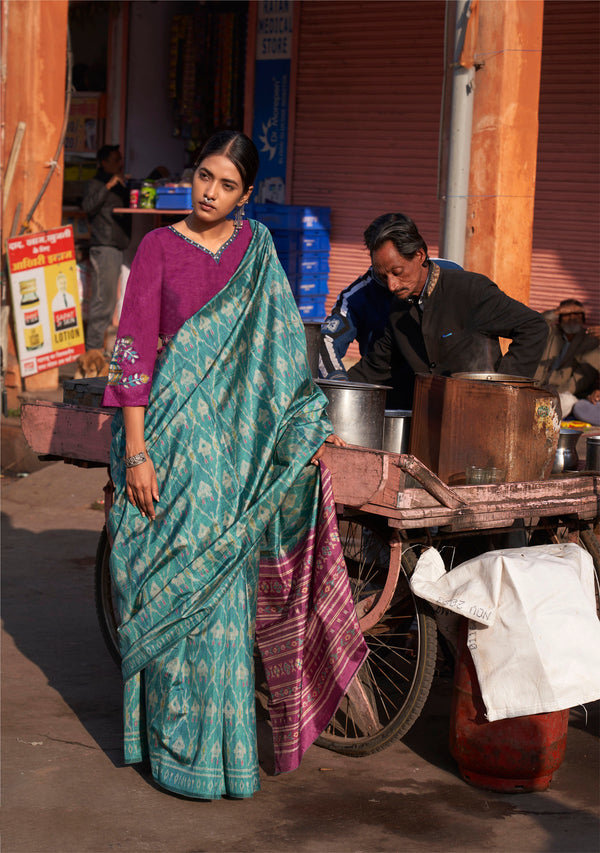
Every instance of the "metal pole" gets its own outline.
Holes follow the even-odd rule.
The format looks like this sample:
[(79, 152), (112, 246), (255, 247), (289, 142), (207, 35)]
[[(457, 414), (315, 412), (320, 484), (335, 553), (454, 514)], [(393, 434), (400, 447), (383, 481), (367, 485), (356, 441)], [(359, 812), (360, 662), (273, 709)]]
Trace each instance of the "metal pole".
[(455, 29), (449, 143), (448, 170), (446, 197), (446, 213), (442, 252), (442, 256), (464, 265), (470, 165), (471, 134), (472, 128), (474, 67), (464, 68), (458, 65), (470, 12), (471, 0), (456, 0), (456, 25)]

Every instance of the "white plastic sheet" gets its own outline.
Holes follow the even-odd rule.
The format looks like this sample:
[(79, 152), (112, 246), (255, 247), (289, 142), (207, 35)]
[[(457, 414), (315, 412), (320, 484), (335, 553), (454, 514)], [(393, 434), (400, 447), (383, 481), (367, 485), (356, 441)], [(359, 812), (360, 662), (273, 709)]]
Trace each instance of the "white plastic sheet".
[(432, 603), (469, 619), (468, 645), (472, 654), (489, 721), (512, 717), (567, 709), (600, 698), (600, 622), (596, 616), (593, 561), (589, 553), (577, 545), (569, 543), (492, 551), (466, 562), (447, 573), (438, 550), (431, 548), (420, 557), (410, 582), (414, 593)]

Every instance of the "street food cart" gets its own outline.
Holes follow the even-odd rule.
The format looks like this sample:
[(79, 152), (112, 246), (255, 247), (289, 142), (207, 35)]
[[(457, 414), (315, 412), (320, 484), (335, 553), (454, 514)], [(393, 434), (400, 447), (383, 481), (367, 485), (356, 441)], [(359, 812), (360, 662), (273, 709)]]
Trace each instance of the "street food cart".
[[(395, 453), (356, 446), (326, 446), (323, 460), (331, 472), (341, 538), (357, 613), (370, 653), (318, 744), (346, 755), (362, 756), (382, 749), (406, 733), (418, 717), (427, 698), (435, 670), (438, 648), (435, 614), (429, 604), (414, 595), (408, 583), (422, 549), (432, 546), (445, 553), (451, 567), (456, 549), (482, 535), (493, 536), (518, 532), (527, 544), (574, 541), (592, 554), (597, 580), (600, 575), (600, 544), (597, 537), (600, 514), (600, 474), (596, 472), (567, 472), (545, 479), (477, 485), (448, 485), (414, 454)], [(29, 445), (44, 458), (65, 461), (83, 467), (109, 465), (112, 410), (99, 407), (105, 379), (73, 381), (62, 405), (40, 401), (26, 403), (22, 410), (22, 427)], [(97, 607), (101, 630), (113, 657), (118, 660), (117, 617), (112, 594), (109, 565), (110, 545), (104, 528), (98, 546), (95, 578)]]

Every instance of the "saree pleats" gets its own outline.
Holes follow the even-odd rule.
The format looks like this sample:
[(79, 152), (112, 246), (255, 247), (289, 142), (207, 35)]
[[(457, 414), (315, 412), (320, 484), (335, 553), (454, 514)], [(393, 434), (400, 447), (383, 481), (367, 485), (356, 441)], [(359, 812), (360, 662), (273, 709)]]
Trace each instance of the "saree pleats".
[[(259, 788), (254, 711), (253, 649), (260, 550), (268, 527), (275, 523), (296, 482), (315, 500), (318, 470), (306, 464), (331, 430), (324, 412), (326, 401), (310, 375), (304, 345), (304, 331), (286, 280), (265, 228), (255, 223), (252, 242), (235, 275), (213, 300), (185, 323), (159, 356), (146, 416), (146, 445), (156, 469), (160, 493), (155, 522), (149, 523), (126, 499), (124, 465), (125, 436), (120, 417), (115, 415), (111, 465), (116, 492), (108, 526), (113, 540), (111, 570), (121, 618), (120, 637), (125, 694), (125, 759), (133, 763), (149, 755), (155, 779), (167, 789), (194, 797), (249, 796)], [(296, 531), (307, 531), (302, 516), (312, 498), (296, 499)], [(285, 541), (278, 543), (278, 552), (290, 551)], [(294, 515), (288, 500), (287, 514)]]
[(289, 492), (281, 510), (268, 532), (261, 557), (256, 635), (270, 691), (269, 711), (273, 728), (276, 770), (282, 772), (296, 769), (304, 752), (325, 728), (355, 674), (365, 660), (367, 649), (356, 616), (338, 532), (331, 478), (328, 470), (321, 464), (320, 476), (308, 484), (300, 476)]

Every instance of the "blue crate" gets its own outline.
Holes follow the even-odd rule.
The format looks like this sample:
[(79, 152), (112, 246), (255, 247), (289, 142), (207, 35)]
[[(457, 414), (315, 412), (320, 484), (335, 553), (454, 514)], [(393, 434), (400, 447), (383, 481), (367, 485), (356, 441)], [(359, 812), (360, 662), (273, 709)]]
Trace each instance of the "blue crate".
[(317, 297), (313, 298), (307, 297), (296, 297), (296, 301), (300, 315), (303, 320), (321, 320), (325, 319), (325, 297)]
[(192, 208), (192, 192), (191, 187), (170, 187), (166, 186), (157, 188), (155, 205), (156, 209), (183, 209), (187, 210)]
[(330, 248), (330, 240), (328, 232), (324, 230), (278, 230), (276, 229), (272, 231), (273, 239), (277, 250), (290, 253), (294, 251), (301, 252), (329, 252)]
[(329, 253), (330, 249), (330, 240), (328, 232), (315, 229), (307, 231), (300, 232), (301, 239), (298, 247), (300, 251), (309, 252), (325, 252)]
[(297, 270), (298, 274), (316, 275), (316, 274), (329, 272), (329, 266), (328, 253), (322, 252), (320, 253), (304, 253), (298, 255), (297, 266)]
[(266, 225), (271, 230), (330, 230), (330, 207), (270, 204), (266, 203), (255, 203), (250, 208), (249, 215)]
[(305, 275), (297, 275), (291, 283), (293, 293), (299, 298), (308, 297), (326, 296), (328, 293), (328, 277), (327, 273), (323, 273), (311, 276)]

